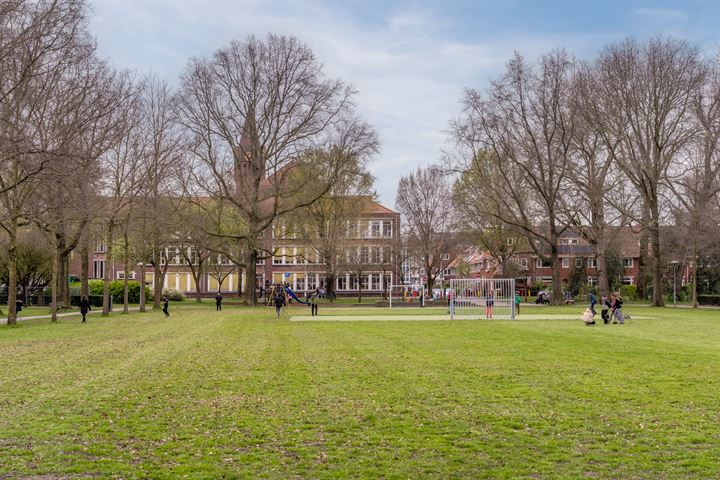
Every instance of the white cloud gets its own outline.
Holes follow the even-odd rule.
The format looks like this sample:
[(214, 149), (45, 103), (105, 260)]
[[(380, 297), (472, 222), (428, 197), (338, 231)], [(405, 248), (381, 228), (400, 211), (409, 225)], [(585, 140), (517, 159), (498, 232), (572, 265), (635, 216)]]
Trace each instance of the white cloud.
[(686, 20), (688, 18), (688, 14), (681, 10), (665, 8), (637, 8), (633, 10), (636, 15), (653, 19), (655, 20), (670, 21)]
[(440, 160), (441, 150), (448, 148), (446, 132), (449, 120), (459, 113), (459, 101), (464, 87), (484, 87), (489, 79), (499, 74), (514, 51), (519, 50), (531, 59), (562, 44), (576, 52), (592, 52), (608, 40), (608, 35), (551, 33), (538, 36), (507, 28), (502, 35), (458, 35), (454, 30), (453, 19), (436, 10), (404, 4), (392, 11), (378, 7), (370, 22), (354, 16), (352, 10), (310, 2), (265, 2), (261, 3), (217, 2), (141, 2), (114, 1), (109, 3), (95, 2), (91, 26), (98, 39), (101, 54), (110, 57), (117, 65), (152, 71), (174, 82), (191, 56), (210, 54), (233, 39), (241, 39), (250, 34), (262, 36), (269, 32), (291, 34), (306, 42), (314, 51), (329, 75), (341, 77), (355, 86), (359, 92), (356, 102), (361, 113), (379, 132), (383, 148), (372, 166), (381, 200), (392, 208), (399, 175)]

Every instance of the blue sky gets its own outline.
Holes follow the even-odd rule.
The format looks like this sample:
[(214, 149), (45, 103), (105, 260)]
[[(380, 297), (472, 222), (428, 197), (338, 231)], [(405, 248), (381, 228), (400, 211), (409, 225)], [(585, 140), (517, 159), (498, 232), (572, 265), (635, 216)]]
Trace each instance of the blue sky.
[(93, 0), (90, 27), (97, 40), (100, 54), (118, 67), (153, 73), (175, 84), (189, 57), (208, 55), (233, 39), (242, 39), (251, 34), (262, 36), (269, 32), (295, 35), (313, 49), (329, 75), (343, 78), (358, 90), (357, 104), (361, 115), (377, 129), (383, 147), (371, 165), (381, 202), (393, 208), (398, 179), (405, 173), (440, 160), (443, 150), (452, 149), (447, 140), (448, 121), (459, 113), (459, 103), (464, 87), (482, 88), (501, 72), (515, 49), (531, 59), (556, 47), (564, 47), (580, 58), (589, 59), (605, 45), (632, 35), (641, 39), (660, 33), (687, 39), (709, 54), (720, 49), (720, 0), (660, 2), (590, 1), (411, 1), (396, 2), (247, 1)]

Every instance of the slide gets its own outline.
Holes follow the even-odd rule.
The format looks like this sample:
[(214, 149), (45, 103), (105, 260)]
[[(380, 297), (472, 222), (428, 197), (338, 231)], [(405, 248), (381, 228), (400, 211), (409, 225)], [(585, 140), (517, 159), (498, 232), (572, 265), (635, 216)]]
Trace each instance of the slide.
[(286, 286), (285, 289), (288, 295), (290, 295), (293, 299), (299, 303), (307, 305), (311, 304), (310, 303), (306, 301), (304, 301), (297, 297), (297, 296), (290, 288)]

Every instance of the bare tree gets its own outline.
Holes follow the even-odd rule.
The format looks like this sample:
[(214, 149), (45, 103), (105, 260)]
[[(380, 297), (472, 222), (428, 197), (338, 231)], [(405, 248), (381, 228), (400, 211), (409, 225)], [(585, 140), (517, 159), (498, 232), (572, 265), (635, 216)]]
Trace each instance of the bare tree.
[[(245, 232), (235, 238), (243, 241), (248, 252), (245, 270), (247, 274), (246, 301), (255, 304), (256, 265), (259, 253), (263, 248), (262, 236), (276, 218), (313, 203), (330, 192), (347, 159), (367, 156), (377, 149), (376, 134), (355, 116), (352, 100), (355, 91), (339, 80), (326, 79), (319, 64), (310, 49), (292, 37), (269, 35), (264, 41), (253, 37), (216, 51), (211, 59), (193, 58), (182, 78), (178, 103), (181, 120), (192, 138), (193, 153), (200, 161), (198, 165), (211, 180), (203, 186), (233, 205), (244, 222)], [(298, 166), (320, 174), (314, 177), (292, 178)]]
[(71, 113), (79, 100), (72, 82), (67, 81), (78, 67), (92, 52), (92, 46), (86, 37), (84, 22), (85, 7), (81, 1), (60, 1), (42, 0), (35, 2), (8, 1), (0, 3), (0, 225), (8, 236), (9, 277), (8, 282), (9, 324), (16, 323), (15, 306), (17, 287), (15, 252), (18, 228), (31, 222), (30, 204), (36, 192), (37, 178), (50, 164), (68, 158), (72, 152), (70, 145), (82, 124)]
[(592, 91), (604, 102), (598, 120), (597, 130), (617, 136), (617, 149), (612, 152), (618, 166), (638, 191), (643, 201), (652, 255), (653, 288), (652, 303), (657, 306), (663, 305), (662, 292), (664, 266), (662, 260), (660, 228), (662, 219), (661, 204), (661, 191), (667, 180), (668, 171), (678, 159), (678, 155), (696, 134), (697, 129), (692, 119), (692, 101), (705, 81), (706, 69), (697, 49), (684, 41), (657, 37), (642, 43), (632, 39), (605, 48), (597, 60), (597, 80)]
[[(184, 150), (183, 137), (174, 113), (174, 102), (173, 93), (166, 82), (150, 77), (146, 82), (142, 97), (142, 130), (144, 137), (144, 149), (141, 188), (137, 198), (133, 226), (134, 233), (132, 242), (140, 262), (140, 274), (143, 285), (145, 280), (145, 267), (148, 262), (153, 268), (153, 309), (160, 309), (162, 290), (167, 269), (167, 263), (163, 261), (162, 253), (170, 241), (175, 227), (174, 215), (180, 203), (177, 198), (182, 189), (177, 180), (182, 177), (176, 170), (183, 165), (182, 161)], [(141, 289), (140, 311), (145, 311), (145, 300), (144, 289)]]
[(483, 152), (465, 167), (453, 187), (453, 203), (458, 219), (458, 223), (463, 232), (467, 232), (472, 242), (478, 245), (490, 255), (497, 263), (505, 276), (511, 277), (521, 273), (514, 265), (513, 260), (517, 253), (529, 250), (524, 234), (502, 221), (500, 213), (501, 203), (497, 201), (491, 196), (497, 194), (491, 189), (484, 188), (488, 183), (492, 174), (492, 167), (485, 161), (487, 153)]
[(479, 178), (481, 188), (485, 189), (490, 206), (488, 213), (507, 225), (523, 233), (528, 239), (530, 246), (538, 257), (552, 262), (554, 302), (559, 303), (560, 282), (559, 237), (571, 226), (564, 195), (568, 187), (568, 176), (576, 113), (570, 100), (572, 79), (575, 71), (575, 62), (565, 51), (556, 51), (543, 57), (537, 66), (528, 65), (518, 54), (509, 62), (506, 73), (493, 83), (485, 94), (472, 90), (467, 90), (464, 101), (464, 117), (453, 123), (454, 136), (459, 146), (469, 151), (467, 162), (472, 163), (483, 154), (489, 176)]
[(450, 179), (439, 168), (430, 167), (426, 169), (419, 168), (413, 173), (400, 178), (395, 204), (403, 216), (411, 254), (421, 263), (427, 282), (426, 293), (431, 294), (436, 279), (442, 270), (441, 254), (446, 252), (453, 236), (454, 220)]
[(669, 184), (674, 193), (674, 200), (679, 208), (676, 208), (676, 227), (682, 231), (683, 244), (692, 265), (692, 297), (693, 307), (697, 309), (697, 264), (702, 252), (711, 249), (712, 243), (717, 243), (717, 218), (712, 206), (712, 201), (720, 192), (720, 51), (711, 65), (707, 79), (702, 88), (697, 91), (692, 99), (693, 116), (698, 129), (698, 135), (690, 144), (685, 153), (678, 177)]

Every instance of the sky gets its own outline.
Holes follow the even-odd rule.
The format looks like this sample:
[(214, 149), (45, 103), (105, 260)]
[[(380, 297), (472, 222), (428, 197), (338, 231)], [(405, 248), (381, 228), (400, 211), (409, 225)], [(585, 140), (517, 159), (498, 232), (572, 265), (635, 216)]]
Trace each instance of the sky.
[(494, 1), (271, 1), (91, 0), (90, 30), (97, 39), (99, 54), (117, 67), (152, 73), (174, 85), (191, 57), (208, 56), (234, 39), (241, 40), (252, 34), (263, 38), (267, 33), (293, 35), (311, 47), (329, 77), (339, 77), (355, 87), (358, 113), (378, 131), (382, 148), (370, 164), (380, 202), (394, 208), (397, 185), (401, 176), (440, 161), (444, 152), (454, 148), (449, 140), (449, 122), (460, 113), (460, 102), (465, 88), (483, 89), (501, 73), (515, 50), (531, 60), (559, 46), (582, 59), (590, 59), (605, 46), (631, 36), (644, 39), (660, 33), (688, 40), (709, 55), (720, 49), (720, 0), (684, 1)]

